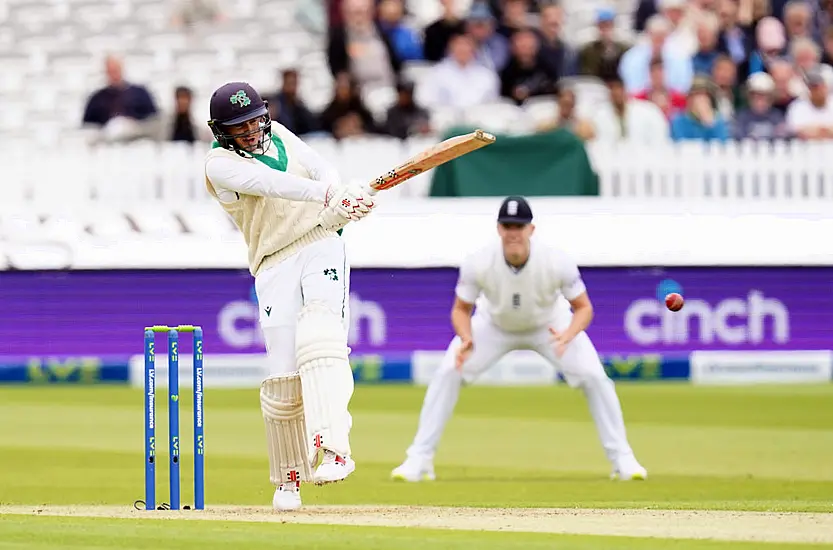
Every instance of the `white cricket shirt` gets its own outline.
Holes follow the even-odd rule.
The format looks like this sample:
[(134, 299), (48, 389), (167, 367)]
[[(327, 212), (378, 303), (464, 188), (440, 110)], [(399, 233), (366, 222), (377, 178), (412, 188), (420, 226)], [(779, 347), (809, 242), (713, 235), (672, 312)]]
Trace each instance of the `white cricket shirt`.
[[(215, 190), (221, 202), (234, 202), (242, 194), (285, 199), (290, 200), (315, 202), (323, 204), (329, 185), (340, 185), (340, 177), (334, 166), (319, 155), (303, 141), (283, 126), (273, 120), (271, 129), (293, 152), (299, 165), (305, 169), (310, 178), (286, 171), (275, 170), (259, 162), (239, 162), (239, 158), (229, 155), (209, 155), (205, 164), (206, 176)], [(267, 154), (274, 157), (277, 153), (276, 147), (271, 147)]]
[(484, 312), (496, 326), (508, 332), (521, 332), (539, 329), (553, 322), (559, 308), (565, 308), (569, 312), (569, 305), (561, 297), (572, 300), (584, 293), (586, 288), (576, 263), (564, 252), (532, 238), (530, 257), (520, 270), (508, 265), (503, 254), (502, 243), (498, 240), (467, 257), (460, 266), (458, 282), (455, 291), (460, 300), (477, 305), (478, 313)]
[(323, 160), (307, 145), (282, 125), (273, 122), (271, 147), (263, 154), (245, 158), (227, 149), (214, 146), (206, 155), (205, 169), (207, 190), (214, 196), (239, 228), (247, 245), (250, 272), (255, 276), (316, 241), (338, 234), (321, 226), (319, 220), (328, 185), (338, 183), (338, 175), (334, 168)]

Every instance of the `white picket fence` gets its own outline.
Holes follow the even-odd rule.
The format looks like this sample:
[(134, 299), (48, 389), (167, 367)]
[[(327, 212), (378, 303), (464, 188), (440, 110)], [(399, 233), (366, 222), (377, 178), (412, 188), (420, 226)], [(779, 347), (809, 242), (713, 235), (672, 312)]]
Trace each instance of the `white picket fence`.
[(587, 147), (594, 166), (600, 177), (601, 194), (605, 196), (637, 198), (694, 198), (717, 199), (724, 198), (790, 200), (822, 199), (833, 200), (833, 173), (830, 162), (833, 158), (833, 141), (819, 142), (794, 141), (766, 142), (744, 141), (743, 142), (709, 143), (696, 142), (672, 143), (658, 147), (648, 147), (632, 144), (593, 144)]
[[(685, 143), (649, 147), (632, 144), (588, 144), (588, 150), (594, 169), (599, 173), (602, 196), (637, 198), (695, 198), (719, 200), (725, 198), (786, 200), (833, 199), (833, 142), (794, 142), (771, 143), (746, 142), (721, 144)], [(181, 144), (137, 144), (94, 148), (82, 146), (39, 150), (6, 148), (0, 155), (0, 163), (4, 168), (3, 201), (6, 205), (20, 203), (65, 205), (95, 201), (132, 203), (136, 201), (197, 202), (211, 201), (206, 192), (202, 168), (206, 145), (193, 147)], [(416, 139), (403, 142), (385, 138), (363, 138), (338, 143), (329, 139), (310, 139), (309, 144), (335, 163), (346, 180), (368, 181), (434, 143), (435, 139)], [(431, 173), (426, 173), (388, 195), (403, 198), (428, 195)]]

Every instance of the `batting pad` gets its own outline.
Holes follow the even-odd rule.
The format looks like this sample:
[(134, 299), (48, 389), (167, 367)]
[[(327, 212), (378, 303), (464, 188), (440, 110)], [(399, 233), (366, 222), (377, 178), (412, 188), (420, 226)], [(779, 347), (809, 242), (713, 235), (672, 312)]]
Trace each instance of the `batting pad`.
[(297, 481), (310, 481), (312, 477), (307, 458), (307, 441), (300, 378), (297, 373), (269, 377), (261, 383), (260, 398), (262, 412), (265, 424), (270, 468), (270, 481), (275, 485)]
[(348, 406), (354, 390), (353, 374), (348, 359), (347, 333), (339, 313), (333, 311), (324, 304), (311, 303), (304, 306), (299, 315), (296, 331), (296, 355), (302, 390), (309, 449), (309, 461), (312, 468), (316, 465), (320, 449), (328, 449), (342, 456), (350, 456), (349, 434), (352, 422)]

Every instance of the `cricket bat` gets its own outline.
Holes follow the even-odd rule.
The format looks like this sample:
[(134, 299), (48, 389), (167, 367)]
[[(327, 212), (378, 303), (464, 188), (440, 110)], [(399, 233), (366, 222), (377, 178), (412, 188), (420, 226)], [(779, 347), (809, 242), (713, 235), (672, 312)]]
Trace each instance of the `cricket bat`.
[(495, 136), (479, 129), (471, 133), (449, 138), (433, 146), (409, 159), (404, 163), (374, 180), (370, 186), (372, 190), (377, 191), (390, 189), (426, 171), (436, 167), (495, 142)]

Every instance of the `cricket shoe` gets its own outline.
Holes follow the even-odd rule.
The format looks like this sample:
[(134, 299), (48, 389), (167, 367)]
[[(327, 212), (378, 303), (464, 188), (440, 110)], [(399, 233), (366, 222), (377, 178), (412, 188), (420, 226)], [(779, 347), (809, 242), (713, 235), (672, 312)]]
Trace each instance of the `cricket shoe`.
[(628, 481), (635, 480), (646, 480), (648, 475), (647, 470), (639, 464), (633, 455), (628, 455), (619, 458), (616, 462), (614, 469), (611, 475), (611, 479), (616, 480)]
[(316, 469), (313, 475), (313, 482), (317, 485), (321, 485), (343, 481), (355, 470), (355, 462), (349, 457), (343, 457), (330, 450), (324, 450), (324, 454), (322, 462)]
[(390, 477), (395, 481), (417, 482), (424, 481), (435, 481), (435, 475), (433, 465), (430, 461), (426, 461), (408, 458), (405, 462), (393, 470)]
[(276, 490), (273, 497), (273, 509), (277, 511), (292, 511), (300, 509), (302, 505), (300, 494), (300, 482), (292, 482), (294, 483), (281, 484)]

